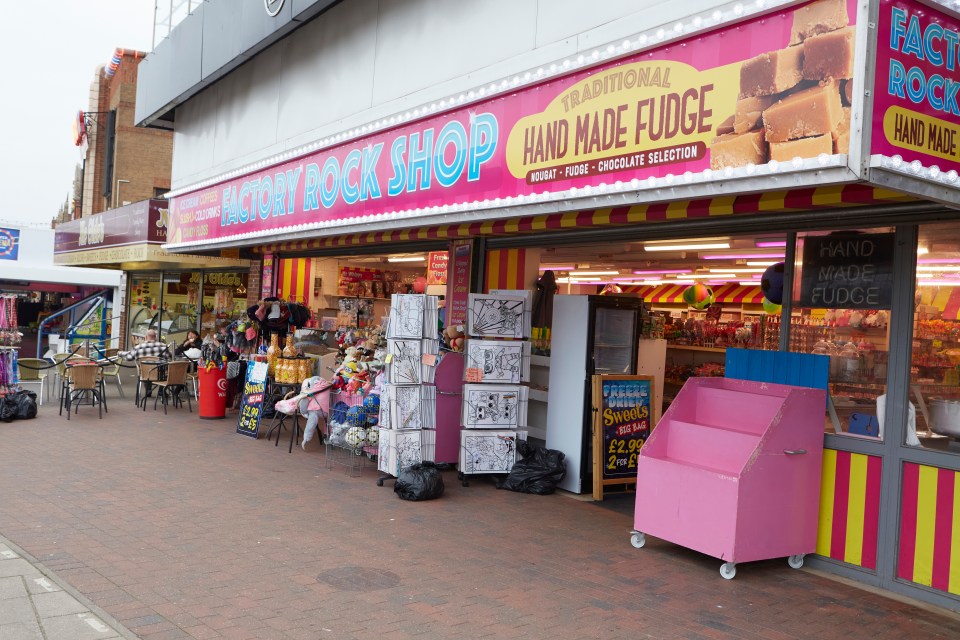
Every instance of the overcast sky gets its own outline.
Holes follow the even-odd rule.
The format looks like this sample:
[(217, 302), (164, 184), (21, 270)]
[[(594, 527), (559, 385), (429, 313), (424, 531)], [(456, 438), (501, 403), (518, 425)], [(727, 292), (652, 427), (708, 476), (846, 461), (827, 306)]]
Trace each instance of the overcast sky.
[(71, 141), (72, 122), (78, 109), (88, 110), (89, 90), (97, 65), (108, 64), (114, 50), (119, 47), (149, 52), (152, 45), (154, 0), (31, 0), (3, 3), (0, 19), (0, 78), (3, 88), (0, 99), (0, 222), (49, 222), (71, 192), (75, 166), (81, 161), (80, 151)]

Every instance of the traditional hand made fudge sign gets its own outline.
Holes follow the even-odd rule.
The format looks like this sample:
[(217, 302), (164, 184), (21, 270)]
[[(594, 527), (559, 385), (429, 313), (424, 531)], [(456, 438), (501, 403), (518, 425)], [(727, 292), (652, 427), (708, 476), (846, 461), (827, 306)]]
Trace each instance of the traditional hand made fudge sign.
[(172, 199), (169, 240), (175, 247), (251, 233), (278, 232), (348, 220), (355, 224), (382, 224), (384, 214), (403, 211), (424, 215), (443, 205), (502, 200), (572, 189), (604, 189), (607, 185), (781, 161), (845, 153), (848, 147), (856, 14), (856, 0), (818, 0), (612, 61), (583, 70), (562, 76), (563, 65), (552, 64), (553, 78), (510, 93), (507, 86), (483, 87), (494, 97), (463, 104), (478, 97), (477, 91), (431, 109), (418, 110), (395, 126)]
[(890, 309), (893, 285), (894, 234), (861, 234), (840, 233), (821, 236), (809, 236), (804, 239), (799, 302), (801, 307), (864, 309)]
[(871, 153), (888, 156), (899, 155), (907, 162), (918, 160), (923, 166), (937, 166), (943, 171), (960, 170), (960, 21), (913, 0), (885, 0), (880, 2), (880, 12), (878, 21), (875, 112)]

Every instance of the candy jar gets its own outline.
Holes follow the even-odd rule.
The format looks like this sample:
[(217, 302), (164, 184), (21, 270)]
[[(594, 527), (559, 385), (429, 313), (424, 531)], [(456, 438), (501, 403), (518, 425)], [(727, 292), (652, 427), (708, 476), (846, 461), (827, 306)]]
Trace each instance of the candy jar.
[(274, 332), (271, 336), (271, 340), (270, 345), (267, 350), (268, 374), (271, 376), (276, 377), (276, 369), (277, 359), (280, 354), (279, 335)]
[(309, 357), (305, 357), (299, 361), (299, 371), (298, 382), (302, 383), (305, 380), (311, 376), (312, 372), (312, 361)]
[(292, 358), (296, 357), (297, 353), (296, 349), (294, 345), (294, 337), (292, 333), (289, 333), (286, 338), (286, 344), (282, 351), (282, 355), (286, 358)]

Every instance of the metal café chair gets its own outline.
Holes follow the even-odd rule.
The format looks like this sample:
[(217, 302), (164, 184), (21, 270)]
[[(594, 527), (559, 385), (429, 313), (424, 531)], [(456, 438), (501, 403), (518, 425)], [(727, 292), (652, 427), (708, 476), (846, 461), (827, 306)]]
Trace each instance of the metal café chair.
[[(153, 383), (154, 387), (158, 389), (158, 393), (155, 399), (154, 408), (156, 410), (157, 403), (162, 399), (163, 408), (166, 415), (168, 403), (172, 399), (174, 406), (183, 405), (179, 394), (187, 389), (187, 371), (191, 362), (187, 360), (175, 360), (165, 364), (166, 370), (165, 379)], [(187, 393), (188, 408), (192, 414), (192, 408), (189, 392)]]
[(49, 367), (49, 363), (43, 359), (31, 358), (18, 358), (19, 382), (21, 386), (34, 385), (39, 385), (39, 405), (42, 406), (44, 399), (44, 394), (45, 390), (49, 393), (47, 385), (47, 374), (45, 369)]
[(103, 359), (111, 361), (102, 365), (102, 374), (104, 378), (110, 378), (114, 379), (121, 398), (125, 397), (124, 396), (121, 379), (121, 368), (117, 360), (119, 356), (119, 349), (111, 348), (103, 352)]
[[(100, 374), (100, 368), (94, 361), (70, 365), (67, 369), (67, 378), (69, 382), (69, 389), (66, 403), (68, 421), (75, 405), (77, 412), (84, 397), (90, 397), (92, 404), (97, 404), (99, 411), (99, 418), (102, 419), (103, 411), (105, 407), (103, 395), (103, 380)], [(63, 406), (61, 403), (61, 414)]]
[(151, 388), (154, 383), (162, 379), (165, 373), (166, 360), (158, 358), (152, 358), (145, 357), (137, 359), (136, 363), (138, 374), (137, 387), (135, 397), (135, 401), (138, 407), (142, 404), (145, 411), (146, 397), (143, 392), (144, 387)]

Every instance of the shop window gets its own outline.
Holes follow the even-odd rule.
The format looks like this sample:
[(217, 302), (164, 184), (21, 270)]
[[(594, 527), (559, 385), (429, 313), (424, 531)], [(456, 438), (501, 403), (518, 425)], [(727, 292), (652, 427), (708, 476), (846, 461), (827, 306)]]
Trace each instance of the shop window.
[(231, 271), (227, 272), (206, 272), (204, 276), (201, 323), (201, 337), (211, 332), (218, 332), (226, 327), (231, 323), (245, 316), (247, 306), (246, 302), (247, 298), (248, 271)]
[(849, 230), (804, 234), (798, 237), (790, 325), (790, 351), (829, 356), (829, 392), (834, 411), (825, 416), (826, 431), (857, 437), (882, 439), (882, 399), (886, 390), (893, 267), (894, 231), (886, 229)]
[(127, 323), (128, 345), (132, 347), (142, 341), (150, 328), (156, 329), (161, 309), (161, 282), (159, 272), (150, 274), (135, 274), (130, 277), (130, 289), (128, 303)]
[(955, 224), (933, 224), (919, 226), (910, 384), (911, 415), (904, 433), (905, 445), (960, 452), (960, 228)]

